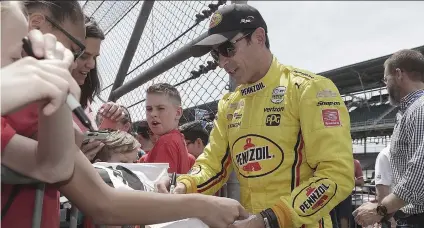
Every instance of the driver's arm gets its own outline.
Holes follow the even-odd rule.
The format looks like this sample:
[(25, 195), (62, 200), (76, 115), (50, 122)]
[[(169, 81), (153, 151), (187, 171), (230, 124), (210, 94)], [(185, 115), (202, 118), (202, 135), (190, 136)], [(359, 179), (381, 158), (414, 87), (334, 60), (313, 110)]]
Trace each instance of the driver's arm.
[(225, 115), (228, 104), (227, 104), (230, 94), (226, 94), (218, 103), (218, 112), (214, 122), (214, 126), (211, 132), (208, 145), (205, 147), (204, 151), (197, 159), (192, 169), (188, 175), (181, 175), (177, 180), (185, 185), (187, 189), (187, 193), (200, 193), (212, 195), (218, 191), (228, 179), (232, 171), (231, 158), (230, 152), (228, 148), (228, 137), (227, 120)]

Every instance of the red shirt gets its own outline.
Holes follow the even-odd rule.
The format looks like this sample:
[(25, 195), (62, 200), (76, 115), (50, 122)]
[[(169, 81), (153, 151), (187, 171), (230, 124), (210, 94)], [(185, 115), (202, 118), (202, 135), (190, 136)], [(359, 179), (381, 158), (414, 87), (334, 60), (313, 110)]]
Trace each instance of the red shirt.
[(16, 131), (8, 124), (6, 119), (3, 117), (1, 117), (1, 151), (3, 151), (8, 143), (16, 133)]
[(153, 163), (168, 163), (169, 167), (168, 172), (170, 173), (175, 172), (179, 174), (186, 174), (191, 168), (191, 163), (189, 158), (189, 154), (187, 150), (183, 134), (177, 130), (173, 130), (168, 133), (159, 137), (153, 148), (145, 155), (138, 162)]
[[(35, 197), (35, 188), (31, 185), (22, 185), (19, 192), (7, 212), (6, 216), (2, 219), (1, 224), (2, 227), (23, 227), (21, 228), (31, 227)], [(27, 137), (31, 137), (36, 133), (38, 125), (38, 108), (37, 104), (31, 104), (25, 108), (11, 115), (5, 117), (5, 122), (19, 134)], [(59, 217), (59, 193), (56, 188), (51, 185), (46, 185), (43, 203), (42, 222), (41, 227), (46, 228), (59, 227), (60, 222)], [(11, 193), (12, 187), (15, 185), (1, 184), (1, 198), (2, 210)], [(4, 133), (8, 134), (12, 133), (10, 129), (3, 133), (3, 117), (2, 120), (2, 150), (4, 147), (3, 143), (4, 137)]]
[(36, 104), (31, 104), (18, 111), (13, 113), (6, 116), (5, 117), (8, 123), (11, 126), (15, 129), (18, 134), (31, 138), (37, 131), (38, 127), (38, 105)]

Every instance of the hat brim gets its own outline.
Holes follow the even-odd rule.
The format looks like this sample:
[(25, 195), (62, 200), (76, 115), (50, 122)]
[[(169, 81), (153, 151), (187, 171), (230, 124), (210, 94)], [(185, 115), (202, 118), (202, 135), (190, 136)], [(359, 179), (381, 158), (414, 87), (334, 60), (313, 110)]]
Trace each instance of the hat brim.
[(210, 35), (192, 46), (190, 50), (191, 53), (193, 57), (200, 57), (206, 54), (211, 51), (214, 46), (221, 44), (225, 42), (234, 38), (240, 31), (238, 30), (236, 31), (231, 31), (223, 33)]

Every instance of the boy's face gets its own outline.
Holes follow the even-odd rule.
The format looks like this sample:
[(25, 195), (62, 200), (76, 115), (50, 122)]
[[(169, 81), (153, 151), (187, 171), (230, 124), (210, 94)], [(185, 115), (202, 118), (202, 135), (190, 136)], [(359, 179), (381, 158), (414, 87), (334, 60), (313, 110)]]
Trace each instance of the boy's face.
[(150, 128), (154, 135), (160, 135), (158, 136), (165, 134), (170, 131), (177, 128), (179, 120), (182, 114), (182, 110), (180, 106), (176, 104), (174, 100), (167, 95), (154, 93), (148, 93), (146, 100), (146, 111), (147, 121)]
[(187, 139), (185, 139), (187, 147), (188, 153), (192, 154), (195, 158), (199, 157), (202, 154), (205, 147), (201, 139), (199, 138), (197, 138), (194, 142)]

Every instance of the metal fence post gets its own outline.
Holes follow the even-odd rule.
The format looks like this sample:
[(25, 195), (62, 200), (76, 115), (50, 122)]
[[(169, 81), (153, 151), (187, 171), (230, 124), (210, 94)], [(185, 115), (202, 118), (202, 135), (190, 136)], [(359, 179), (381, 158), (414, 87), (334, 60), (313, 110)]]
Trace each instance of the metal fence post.
[(130, 38), (124, 55), (122, 60), (114, 82), (108, 100), (111, 101), (115, 101), (118, 99), (114, 95), (113, 91), (121, 86), (122, 86), (133, 58), (138, 46), (140, 39), (142, 35), (152, 9), (154, 5), (155, 0), (150, 0), (148, 1), (144, 1), (137, 19), (134, 29)]
[(193, 45), (206, 37), (207, 37), (207, 33), (204, 33), (198, 37), (176, 51), (166, 57), (134, 78), (124, 84), (111, 93), (115, 99), (118, 99), (124, 95), (135, 89), (139, 86), (145, 83), (179, 64), (192, 57), (190, 50)]
[[(233, 171), (230, 175), (230, 176), (227, 182), (226, 188), (227, 193), (227, 197), (238, 200), (240, 203), (240, 184), (238, 180), (235, 172)], [(229, 81), (229, 88), (230, 92), (233, 92), (237, 86), (233, 79), (230, 76)], [(231, 3), (234, 4), (247, 4), (247, 1), (232, 0)]]

